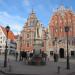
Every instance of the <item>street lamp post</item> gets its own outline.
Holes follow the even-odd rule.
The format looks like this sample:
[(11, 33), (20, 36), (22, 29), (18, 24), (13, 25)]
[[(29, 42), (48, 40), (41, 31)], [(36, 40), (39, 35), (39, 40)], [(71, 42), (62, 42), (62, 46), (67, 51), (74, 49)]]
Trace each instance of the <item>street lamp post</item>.
[(8, 33), (10, 29), (10, 27), (8, 26), (6, 26), (6, 42), (5, 51), (4, 62), (4, 67), (7, 67), (7, 50), (8, 46), (7, 45), (8, 37)]
[(67, 38), (67, 69), (70, 69), (69, 57), (68, 45), (68, 37), (69, 27), (67, 26), (65, 26), (65, 30)]

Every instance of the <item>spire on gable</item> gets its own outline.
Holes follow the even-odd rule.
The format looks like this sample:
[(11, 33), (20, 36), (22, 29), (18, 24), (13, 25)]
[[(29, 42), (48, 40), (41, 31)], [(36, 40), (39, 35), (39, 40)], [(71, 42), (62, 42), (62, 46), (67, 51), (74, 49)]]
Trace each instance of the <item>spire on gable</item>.
[(36, 19), (37, 18), (36, 15), (35, 10), (34, 12), (33, 8), (29, 16), (29, 19)]

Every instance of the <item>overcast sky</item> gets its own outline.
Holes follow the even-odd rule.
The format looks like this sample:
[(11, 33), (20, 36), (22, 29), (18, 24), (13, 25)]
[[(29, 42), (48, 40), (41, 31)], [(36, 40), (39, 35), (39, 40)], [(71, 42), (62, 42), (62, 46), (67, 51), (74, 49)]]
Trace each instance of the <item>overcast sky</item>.
[(62, 4), (67, 8), (72, 8), (72, 9), (75, 13), (75, 0), (0, 0), (0, 25), (4, 25), (3, 26), (9, 25), (12, 31), (16, 34), (18, 34), (22, 29), (24, 25), (24, 24), (26, 21), (32, 9), (34, 9), (35, 12), (37, 17), (40, 21), (45, 27), (48, 27), (49, 19), (50, 21), (52, 14), (53, 16), (53, 11), (60, 7), (61, 4), (62, 6)]

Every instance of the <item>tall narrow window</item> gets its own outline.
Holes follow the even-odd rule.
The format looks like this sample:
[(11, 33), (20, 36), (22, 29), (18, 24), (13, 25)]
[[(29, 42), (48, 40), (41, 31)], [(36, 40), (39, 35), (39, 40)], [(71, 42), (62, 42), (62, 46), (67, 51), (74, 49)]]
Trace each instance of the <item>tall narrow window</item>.
[(27, 43), (27, 47), (29, 47), (29, 43)]
[(29, 38), (29, 34), (27, 34), (27, 38)]
[(44, 47), (44, 42), (42, 42), (42, 47)]

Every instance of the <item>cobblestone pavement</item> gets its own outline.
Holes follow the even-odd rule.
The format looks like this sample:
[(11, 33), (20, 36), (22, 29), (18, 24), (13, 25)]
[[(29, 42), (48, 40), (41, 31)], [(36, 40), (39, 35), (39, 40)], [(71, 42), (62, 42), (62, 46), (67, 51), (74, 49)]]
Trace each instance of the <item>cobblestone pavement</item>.
[(0, 71), (0, 75), (6, 75), (6, 74)]
[(6, 74), (0, 73), (0, 75), (4, 75)]
[[(75, 59), (70, 59), (70, 70), (67, 70), (66, 67), (66, 59), (59, 59), (59, 61), (57, 63), (53, 61), (53, 58), (51, 58), (47, 61), (47, 65), (43, 66), (36, 66), (28, 65), (23, 61), (24, 62), (20, 61), (22, 62), (16, 61), (15, 62), (15, 57), (13, 56), (8, 56), (8, 60), (9, 58), (8, 63), (7, 72), (9, 72), (9, 65), (11, 65), (11, 74), (8, 75), (14, 74), (12, 75), (23, 75), (21, 74), (26, 75), (75, 75)], [(3, 66), (4, 56), (2, 56), (4, 55), (0, 56), (0, 66)], [(58, 66), (60, 66), (60, 70), (58, 73)], [(3, 67), (2, 69), (4, 70)], [(0, 73), (0, 75), (1, 75), (1, 74)]]

